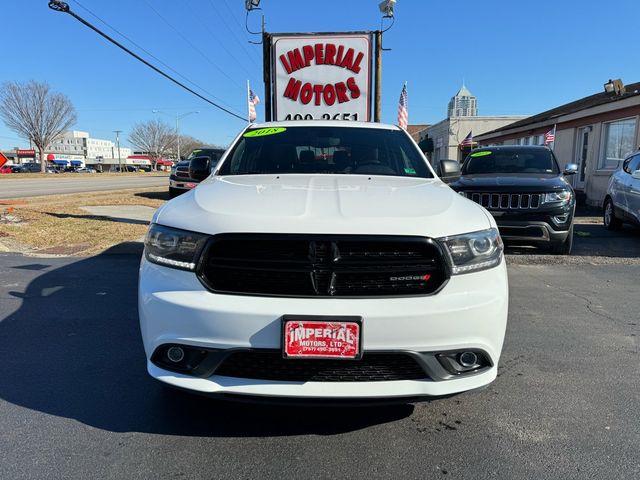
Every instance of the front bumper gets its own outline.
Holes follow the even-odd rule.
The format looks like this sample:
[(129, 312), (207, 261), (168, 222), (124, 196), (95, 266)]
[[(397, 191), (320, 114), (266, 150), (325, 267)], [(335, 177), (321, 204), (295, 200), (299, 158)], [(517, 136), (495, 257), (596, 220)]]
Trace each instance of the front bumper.
[(183, 190), (187, 191), (197, 186), (199, 183), (193, 180), (175, 179), (171, 177), (169, 183), (170, 188)]
[(571, 204), (566, 206), (544, 211), (518, 211), (512, 212), (489, 210), (495, 220), (502, 238), (506, 243), (533, 243), (538, 244), (563, 243), (569, 235), (574, 215), (575, 206)]
[[(149, 372), (154, 378), (176, 387), (208, 394), (263, 396), (286, 398), (376, 399), (449, 395), (486, 386), (496, 378), (498, 361), (504, 338), (508, 309), (508, 287), (505, 263), (486, 271), (456, 276), (436, 295), (424, 297), (384, 298), (304, 298), (258, 297), (214, 294), (206, 290), (193, 273), (162, 267), (143, 259), (140, 268), (139, 302), (140, 321)], [(443, 379), (349, 382), (303, 382), (239, 378), (216, 375), (201, 378), (165, 370), (151, 361), (152, 354), (160, 345), (177, 344), (213, 349), (281, 349), (281, 318), (284, 314), (341, 316), (348, 315), (361, 316), (363, 320), (363, 352), (434, 352), (471, 349), (486, 351), (492, 366), (480, 372)]]

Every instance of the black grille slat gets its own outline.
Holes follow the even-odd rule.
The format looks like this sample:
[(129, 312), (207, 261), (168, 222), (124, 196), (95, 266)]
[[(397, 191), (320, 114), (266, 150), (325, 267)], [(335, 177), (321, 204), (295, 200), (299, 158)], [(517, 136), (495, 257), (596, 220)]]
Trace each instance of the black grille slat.
[(466, 192), (466, 197), (490, 210), (517, 210), (536, 209), (540, 207), (542, 194), (536, 193), (527, 194), (509, 193), (485, 192)]
[(414, 358), (407, 354), (393, 353), (364, 353), (361, 360), (299, 359), (284, 359), (279, 352), (242, 351), (233, 353), (227, 357), (215, 371), (214, 375), (261, 380), (295, 381), (349, 382), (406, 380), (427, 379), (427, 375)]
[(438, 246), (428, 239), (417, 237), (404, 237), (301, 235), (251, 234), (230, 234), (215, 237), (206, 250), (197, 274), (208, 288), (219, 293), (295, 296), (367, 296), (428, 295), (436, 292), (449, 276)]

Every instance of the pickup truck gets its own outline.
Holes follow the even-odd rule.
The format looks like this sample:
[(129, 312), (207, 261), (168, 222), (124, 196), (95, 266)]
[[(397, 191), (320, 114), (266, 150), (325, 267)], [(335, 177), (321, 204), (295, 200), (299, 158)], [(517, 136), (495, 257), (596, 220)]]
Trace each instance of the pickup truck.
[(180, 161), (172, 168), (169, 183), (169, 197), (173, 198), (195, 187), (200, 181), (189, 176), (189, 167), (191, 159), (197, 157), (210, 157), (210, 163), (214, 165), (220, 158), (224, 152), (224, 149), (206, 148), (199, 148), (193, 150), (185, 160)]

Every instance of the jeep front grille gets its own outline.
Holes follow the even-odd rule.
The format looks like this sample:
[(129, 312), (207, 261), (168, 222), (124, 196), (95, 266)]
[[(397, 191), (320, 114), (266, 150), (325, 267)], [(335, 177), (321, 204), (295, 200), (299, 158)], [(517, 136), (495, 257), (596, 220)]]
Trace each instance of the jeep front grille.
[(535, 209), (539, 208), (541, 204), (542, 194), (536, 193), (504, 193), (482, 192), (464, 192), (465, 196), (477, 203), (490, 210), (508, 210)]
[(449, 274), (439, 246), (431, 239), (420, 237), (380, 236), (256, 234), (224, 234), (213, 237), (205, 251), (198, 270), (199, 278), (208, 289), (218, 293), (278, 296), (331, 297), (429, 295), (438, 291), (448, 278)]

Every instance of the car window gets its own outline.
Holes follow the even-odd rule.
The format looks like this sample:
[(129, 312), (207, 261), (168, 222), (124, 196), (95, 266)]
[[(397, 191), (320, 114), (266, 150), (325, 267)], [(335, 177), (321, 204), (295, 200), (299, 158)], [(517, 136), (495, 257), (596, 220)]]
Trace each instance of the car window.
[(640, 154), (639, 154), (630, 158), (625, 161), (623, 167), (624, 169), (627, 173), (631, 174), (635, 171), (640, 169)]
[(349, 127), (294, 127), (247, 130), (233, 148), (219, 171), (220, 175), (269, 174), (353, 174), (403, 176), (427, 178), (433, 177), (423, 157), (403, 131), (395, 130)]
[(462, 174), (497, 174), (520, 173), (549, 174), (559, 174), (559, 169), (551, 151), (543, 148), (502, 148), (492, 149), (489, 148), (472, 151), (465, 160), (462, 169)]

